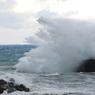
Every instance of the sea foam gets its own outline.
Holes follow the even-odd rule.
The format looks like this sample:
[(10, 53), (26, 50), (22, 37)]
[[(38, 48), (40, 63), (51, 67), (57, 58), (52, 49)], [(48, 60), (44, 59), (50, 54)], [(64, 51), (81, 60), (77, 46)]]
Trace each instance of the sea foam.
[(81, 64), (81, 62), (89, 58), (95, 58), (95, 26), (93, 23), (85, 21), (81, 21), (69, 19), (49, 19), (41, 18), (37, 21), (42, 25), (41, 29), (30, 38), (28, 40), (32, 45), (36, 45), (37, 47), (26, 53), (25, 52), (25, 56), (19, 59), (19, 63), (16, 65), (17, 71), (27, 72), (29, 73), (33, 72), (38, 73), (61, 73), (72, 72), (76, 71), (77, 67)]

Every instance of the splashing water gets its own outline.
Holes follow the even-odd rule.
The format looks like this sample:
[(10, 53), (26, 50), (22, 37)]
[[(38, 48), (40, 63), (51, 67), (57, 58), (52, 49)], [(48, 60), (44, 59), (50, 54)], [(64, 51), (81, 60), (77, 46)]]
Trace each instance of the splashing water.
[(38, 47), (32, 50), (25, 54), (25, 57), (24, 57), (20, 59), (18, 64), (16, 65), (17, 71), (21, 71), (31, 73), (31, 72), (40, 73), (61, 73), (70, 72), (74, 72), (81, 63), (83, 61), (89, 58), (95, 58), (95, 26), (93, 23), (84, 21), (79, 21), (68, 19), (47, 19), (41, 18), (37, 21), (43, 26), (38, 33), (37, 33), (32, 37), (27, 40), (33, 45), (37, 45)]

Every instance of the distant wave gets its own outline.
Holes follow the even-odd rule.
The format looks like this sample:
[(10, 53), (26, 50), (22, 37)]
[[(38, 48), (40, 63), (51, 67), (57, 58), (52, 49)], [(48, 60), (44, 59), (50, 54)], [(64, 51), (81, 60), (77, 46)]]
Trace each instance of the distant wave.
[(0, 71), (15, 71), (17, 69), (13, 67), (15, 66), (0, 66)]
[(17, 62), (17, 60), (0, 60), (0, 62)]

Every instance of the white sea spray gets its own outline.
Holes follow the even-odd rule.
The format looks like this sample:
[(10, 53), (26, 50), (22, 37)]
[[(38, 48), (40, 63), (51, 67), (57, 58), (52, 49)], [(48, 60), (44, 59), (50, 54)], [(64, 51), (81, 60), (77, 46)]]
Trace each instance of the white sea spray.
[(38, 47), (32, 50), (25, 54), (25, 57), (23, 57), (20, 59), (18, 64), (16, 65), (17, 71), (29, 72), (29, 73), (33, 72), (40, 73), (61, 73), (70, 72), (74, 72), (76, 69), (81, 63), (83, 61), (89, 58), (94, 58), (95, 56), (95, 26), (93, 23), (85, 21), (81, 21), (68, 19), (49, 19), (41, 18), (37, 21), (44, 26), (34, 35), (30, 38), (27, 40), (33, 45), (37, 45)]

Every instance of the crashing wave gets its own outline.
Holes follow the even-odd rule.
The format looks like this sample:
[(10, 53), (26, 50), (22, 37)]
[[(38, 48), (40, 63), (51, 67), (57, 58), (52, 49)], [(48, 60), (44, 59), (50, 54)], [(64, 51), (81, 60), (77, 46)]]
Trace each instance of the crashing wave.
[(28, 40), (32, 45), (36, 45), (39, 46), (25, 54), (25, 56), (20, 59), (18, 64), (16, 65), (17, 71), (27, 72), (29, 73), (33, 72), (38, 73), (59, 73), (72, 72), (76, 71), (77, 68), (81, 63), (83, 61), (90, 58), (95, 58), (95, 26), (94, 24), (90, 22), (74, 20), (70, 19), (47, 19), (41, 18), (37, 21), (41, 24), (42, 24), (42, 28), (34, 35), (30, 38)]

